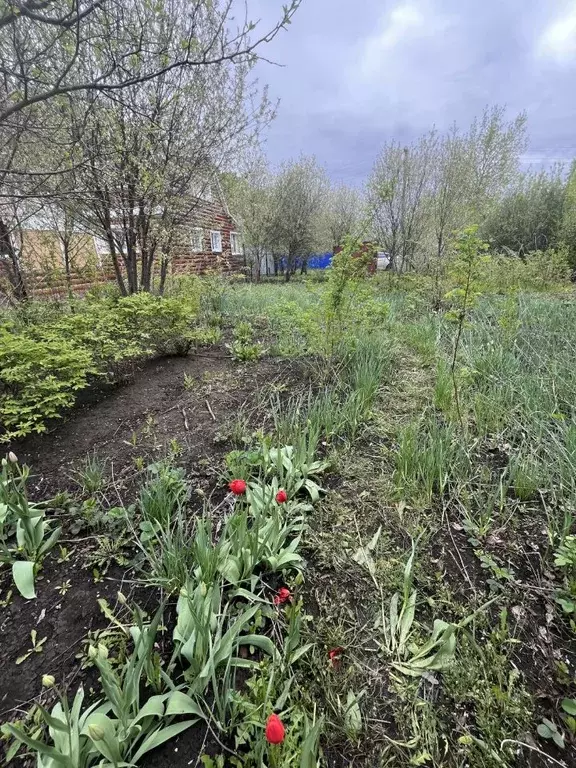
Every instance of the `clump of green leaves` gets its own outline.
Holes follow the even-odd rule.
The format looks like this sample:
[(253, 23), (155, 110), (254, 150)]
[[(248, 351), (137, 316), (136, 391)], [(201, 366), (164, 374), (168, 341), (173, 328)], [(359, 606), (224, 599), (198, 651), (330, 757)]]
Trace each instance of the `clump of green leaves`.
[(1, 460), (0, 483), (0, 561), (12, 564), (12, 574), (15, 585), (24, 598), (31, 599), (35, 597), (34, 580), (43, 558), (55, 544), (60, 536), (61, 528), (52, 526), (46, 518), (45, 505), (28, 501), (27, 484), (30, 469), (25, 465), (21, 466), (13, 452)]
[(197, 321), (199, 306), (199, 294), (167, 298), (141, 293), (119, 299), (111, 297), (89, 298), (63, 306), (58, 312), (54, 310), (48, 323), (39, 315), (36, 322), (29, 322), (29, 318), (15, 314), (11, 319), (0, 324), (0, 421), (4, 431), (0, 439), (7, 440), (34, 432), (44, 432), (48, 420), (60, 417), (65, 410), (73, 405), (78, 391), (87, 387), (95, 376), (112, 379), (119, 374), (118, 366), (122, 361), (154, 354), (187, 354), (196, 343), (203, 343), (212, 339), (214, 329), (205, 329), (205, 336)]
[(249, 322), (241, 321), (233, 330), (234, 341), (227, 346), (235, 360), (242, 362), (247, 362), (257, 360), (264, 354), (264, 350), (261, 344), (255, 340), (255, 334), (253, 326)]

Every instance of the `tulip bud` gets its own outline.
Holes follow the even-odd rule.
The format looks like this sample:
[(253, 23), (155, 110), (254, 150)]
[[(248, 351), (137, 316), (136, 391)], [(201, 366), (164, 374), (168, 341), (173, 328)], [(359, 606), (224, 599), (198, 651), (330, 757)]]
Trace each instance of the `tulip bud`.
[(87, 654), (89, 659), (93, 661), (97, 659), (98, 657), (98, 652), (97, 648), (91, 645), (92, 646), (89, 646)]
[(120, 591), (118, 591), (117, 595), (117, 599), (120, 604), (122, 605), (126, 605), (127, 603), (127, 599), (124, 594)]
[(107, 659), (109, 654), (108, 648), (103, 644), (99, 642), (98, 646), (97, 651), (99, 658), (103, 659)]
[(11, 450), (8, 454), (8, 458), (10, 462), (14, 464), (17, 463), (18, 463), (18, 458)]
[(42, 686), (46, 688), (50, 688), (54, 686), (55, 682), (55, 680), (54, 676), (46, 674), (45, 673), (42, 677)]
[(102, 727), (96, 724), (89, 724), (88, 727), (88, 733), (92, 741), (98, 741), (103, 740), (105, 736), (105, 732)]
[(205, 597), (207, 593), (207, 587), (205, 583), (203, 582), (201, 582), (200, 587), (200, 593), (202, 597)]

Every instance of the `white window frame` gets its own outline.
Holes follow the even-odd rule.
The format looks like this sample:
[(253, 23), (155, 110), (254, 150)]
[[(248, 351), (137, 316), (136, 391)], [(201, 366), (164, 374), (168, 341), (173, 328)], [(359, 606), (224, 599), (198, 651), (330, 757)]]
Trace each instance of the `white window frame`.
[[(204, 251), (204, 233), (202, 227), (195, 227), (192, 229), (191, 240), (191, 248), (193, 252), (198, 253)], [(198, 237), (198, 240), (194, 239)]]
[(230, 241), (231, 253), (233, 256), (237, 256), (242, 255), (241, 237), (240, 233), (235, 231), (230, 231)]
[[(222, 232), (219, 230), (211, 230), (210, 235), (211, 249), (213, 253), (222, 253)], [(215, 243), (215, 238), (216, 240), (216, 246)]]

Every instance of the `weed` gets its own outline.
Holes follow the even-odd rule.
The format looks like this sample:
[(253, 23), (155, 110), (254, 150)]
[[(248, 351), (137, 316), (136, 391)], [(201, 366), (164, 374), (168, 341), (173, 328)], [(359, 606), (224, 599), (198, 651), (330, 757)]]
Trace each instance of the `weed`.
[(101, 461), (97, 455), (94, 453), (85, 457), (81, 467), (76, 473), (79, 485), (84, 493), (91, 495), (101, 491), (104, 485), (105, 476), (106, 460)]
[(185, 503), (189, 492), (188, 486), (184, 478), (185, 474), (183, 469), (172, 466), (168, 460), (152, 464), (148, 467), (145, 481), (140, 493), (139, 503), (143, 518), (143, 534), (147, 537), (157, 524), (164, 525), (169, 523), (175, 511)]
[(37, 638), (37, 632), (34, 628), (30, 633), (31, 641), (31, 647), (23, 654), (16, 659), (16, 665), (20, 665), (34, 653), (42, 653), (44, 649), (44, 645), (49, 638), (45, 637), (39, 640)]
[(71, 588), (72, 584), (70, 579), (65, 579), (61, 584), (56, 586), (55, 588), (61, 596), (62, 596), (66, 595), (70, 588)]

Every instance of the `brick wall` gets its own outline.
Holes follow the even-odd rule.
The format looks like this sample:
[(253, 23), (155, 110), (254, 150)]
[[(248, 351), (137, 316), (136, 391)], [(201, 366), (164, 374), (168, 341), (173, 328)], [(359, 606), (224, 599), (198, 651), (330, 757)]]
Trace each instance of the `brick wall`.
[[(220, 201), (207, 202), (203, 201), (191, 212), (189, 222), (180, 226), (172, 260), (172, 270), (174, 274), (185, 273), (200, 274), (204, 272), (214, 270), (228, 272), (242, 271), (244, 264), (244, 259), (242, 255), (233, 255), (231, 248), (231, 232), (238, 231), (235, 223)], [(211, 230), (220, 231), (222, 240), (222, 253), (212, 252), (210, 235)], [(196, 228), (202, 229), (202, 250), (198, 251), (193, 250), (192, 245), (193, 234)]]

